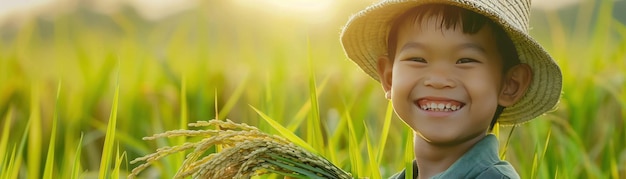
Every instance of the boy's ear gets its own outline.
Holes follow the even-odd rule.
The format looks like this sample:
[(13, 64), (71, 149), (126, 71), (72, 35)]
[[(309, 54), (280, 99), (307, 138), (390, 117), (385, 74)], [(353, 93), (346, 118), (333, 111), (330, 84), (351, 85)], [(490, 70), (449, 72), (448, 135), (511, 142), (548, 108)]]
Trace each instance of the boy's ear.
[(385, 92), (385, 95), (387, 99), (391, 99), (391, 95), (392, 77), (392, 69), (393, 63), (390, 58), (386, 55), (382, 55), (378, 57), (377, 62), (377, 72), (379, 76), (380, 81)]
[(519, 64), (515, 66), (508, 70), (508, 71), (505, 75), (503, 81), (503, 85), (500, 93), (499, 98), (498, 104), (505, 107), (511, 106), (521, 99), (524, 95), (529, 86), (532, 79), (532, 72), (530, 67), (526, 64)]

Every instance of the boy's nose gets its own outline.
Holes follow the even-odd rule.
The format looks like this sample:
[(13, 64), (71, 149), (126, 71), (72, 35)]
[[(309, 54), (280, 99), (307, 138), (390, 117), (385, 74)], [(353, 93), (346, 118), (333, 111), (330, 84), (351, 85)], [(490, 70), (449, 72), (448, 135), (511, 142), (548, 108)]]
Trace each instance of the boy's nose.
[(432, 73), (426, 77), (424, 81), (424, 85), (427, 86), (439, 89), (444, 88), (452, 88), (456, 87), (456, 83), (451, 79), (450, 78), (448, 74), (446, 74), (445, 70), (441, 70), (437, 71), (438, 70), (434, 70), (429, 72)]

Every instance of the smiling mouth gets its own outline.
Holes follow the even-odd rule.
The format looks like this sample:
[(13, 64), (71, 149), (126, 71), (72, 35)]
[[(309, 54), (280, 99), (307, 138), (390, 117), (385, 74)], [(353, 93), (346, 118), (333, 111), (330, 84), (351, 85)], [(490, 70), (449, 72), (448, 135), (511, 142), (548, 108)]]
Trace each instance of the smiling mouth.
[(428, 111), (443, 112), (451, 112), (456, 111), (460, 109), (464, 106), (464, 103), (458, 101), (452, 100), (437, 100), (421, 99), (416, 102), (420, 109)]

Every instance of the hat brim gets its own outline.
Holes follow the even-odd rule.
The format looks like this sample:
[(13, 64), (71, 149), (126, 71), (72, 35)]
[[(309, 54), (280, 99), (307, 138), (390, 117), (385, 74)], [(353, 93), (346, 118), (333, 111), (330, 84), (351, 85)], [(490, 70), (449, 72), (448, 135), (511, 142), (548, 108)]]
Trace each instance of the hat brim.
[(526, 33), (528, 24), (523, 24), (529, 21), (526, 16), (513, 16), (520, 13), (507, 13), (507, 11), (530, 11), (529, 3), (521, 7), (502, 1), (490, 1), (486, 2), (476, 1), (469, 2), (460, 0), (414, 1), (395, 1), (391, 0), (379, 3), (371, 6), (351, 17), (341, 34), (341, 41), (346, 55), (352, 60), (366, 73), (379, 82), (376, 66), (378, 57), (387, 53), (387, 39), (394, 19), (408, 10), (417, 6), (434, 3), (451, 5), (465, 8), (486, 16), (502, 27), (509, 36), (514, 44), (521, 62), (529, 65), (532, 70), (532, 77), (531, 84), (522, 98), (515, 104), (505, 108), (498, 120), (500, 125), (514, 125), (526, 122), (554, 109), (560, 98), (562, 83), (562, 75), (558, 66), (545, 49)]

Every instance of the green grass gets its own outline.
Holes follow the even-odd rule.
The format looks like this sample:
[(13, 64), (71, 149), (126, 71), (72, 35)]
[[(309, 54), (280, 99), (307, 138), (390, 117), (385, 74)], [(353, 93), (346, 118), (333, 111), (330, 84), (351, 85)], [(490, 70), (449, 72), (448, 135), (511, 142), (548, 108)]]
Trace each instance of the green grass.
[(56, 89), (57, 93), (55, 100), (55, 105), (52, 122), (52, 129), (49, 142), (46, 160), (45, 159), (44, 173), (43, 178), (48, 179), (54, 178), (53, 177), (53, 175), (55, 156), (56, 136), (57, 134), (58, 113), (57, 108), (59, 100), (59, 95), (61, 88), (61, 82), (59, 82), (58, 84), (57, 91)]
[[(115, 138), (117, 126), (117, 113), (118, 109), (119, 91), (119, 85), (116, 87), (110, 114), (109, 118), (105, 137), (105, 141), (103, 147), (101, 158), (100, 162), (101, 161), (99, 169), (99, 178), (112, 178), (117, 177), (114, 175), (110, 176), (111, 171), (109, 171), (113, 154), (113, 146), (115, 142)], [(119, 154), (119, 147), (118, 152)]]
[[(124, 178), (134, 166), (127, 161), (152, 152), (159, 147), (178, 145), (186, 141), (163, 139), (143, 142), (142, 137), (185, 127), (188, 122), (217, 118), (249, 123), (266, 132), (280, 135), (307, 149), (323, 156), (336, 165), (358, 177), (384, 178), (412, 165), (412, 133), (393, 113), (379, 84), (370, 79), (345, 57), (338, 40), (339, 29), (351, 14), (366, 6), (368, 2), (339, 2), (327, 21), (319, 21), (292, 11), (295, 15), (276, 14), (227, 2), (206, 2), (192, 9), (158, 21), (145, 21), (127, 8), (106, 16), (83, 9), (48, 18), (26, 20), (19, 29), (0, 27), (0, 166), (0, 178)], [(626, 30), (626, 26), (612, 17), (613, 1), (584, 1), (582, 6), (559, 12), (533, 11), (531, 34), (549, 51), (561, 66), (564, 76), (562, 97), (557, 110), (518, 127), (497, 127), (503, 155), (524, 178), (626, 178)], [(142, 173), (141, 177), (161, 176), (168, 179), (175, 174), (185, 154), (165, 158)], [(275, 178), (279, 175), (266, 175), (258, 178)]]

